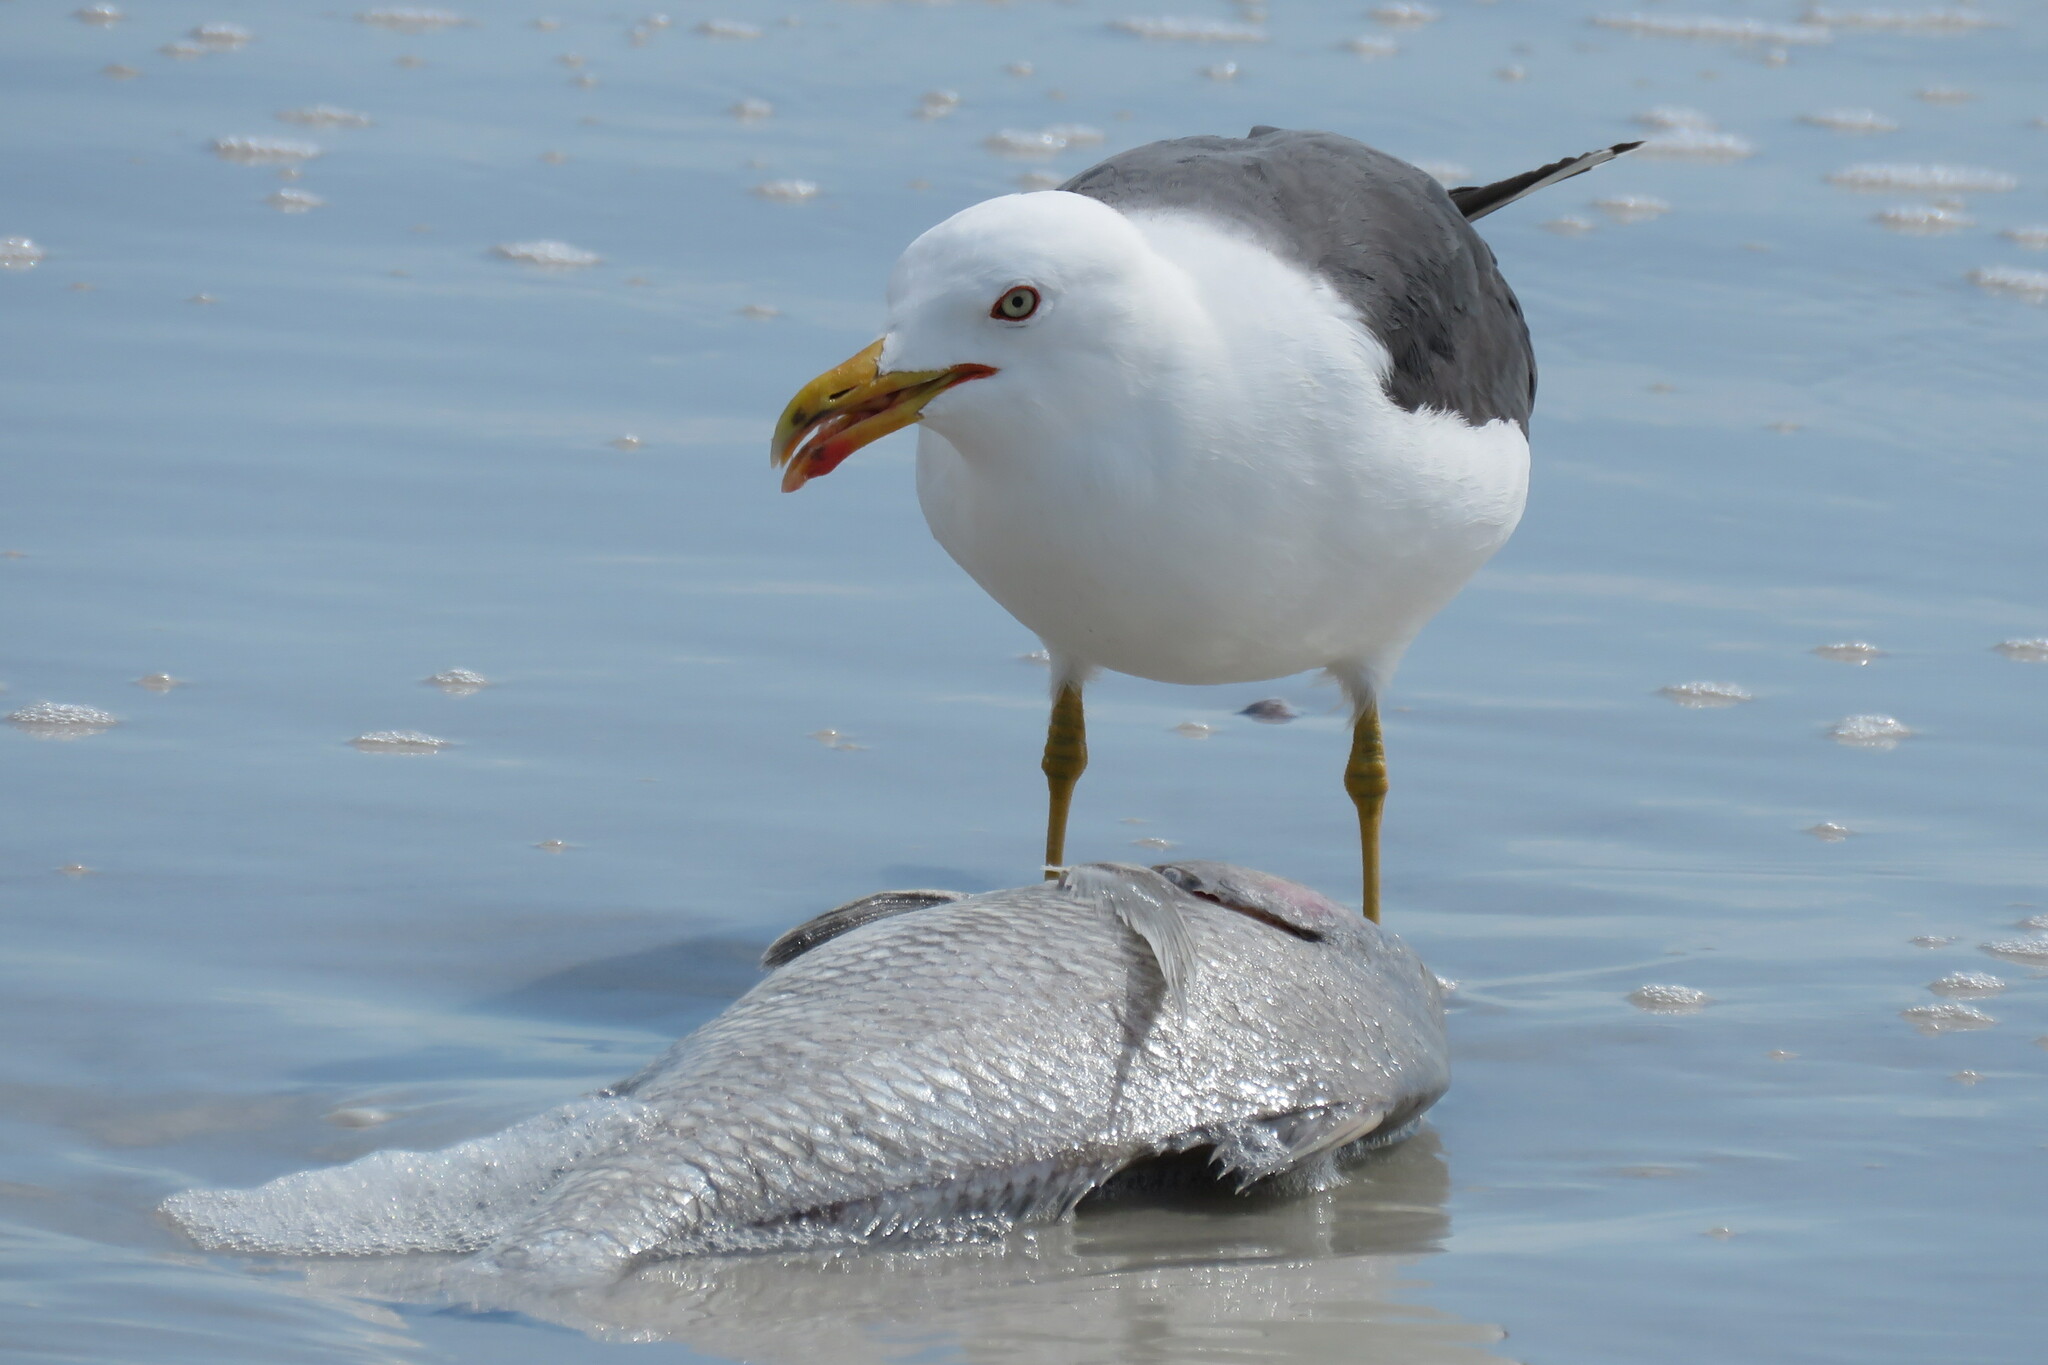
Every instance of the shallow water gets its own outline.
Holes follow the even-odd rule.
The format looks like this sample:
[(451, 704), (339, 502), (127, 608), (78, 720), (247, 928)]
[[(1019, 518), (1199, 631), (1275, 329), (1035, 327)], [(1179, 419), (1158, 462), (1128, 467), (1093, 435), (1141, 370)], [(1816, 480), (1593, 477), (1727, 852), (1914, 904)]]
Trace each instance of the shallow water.
[[(2042, 942), (2046, 650), (1995, 645), (2047, 636), (2039, 368), (2048, 313), (2022, 283), (2048, 267), (2026, 234), (2048, 222), (2048, 22), (2037, 6), (1985, 5), (1997, 28), (1807, 26), (1753, 42), (1651, 36), (1586, 22), (1628, 7), (1441, 3), (1436, 17), (1277, 5), (1257, 44), (1145, 39), (1109, 26), (1147, 7), (738, 1), (632, 35), (637, 13), (574, 2), (452, 26), (367, 24), (311, 3), (138, 6), (107, 24), (47, 0), (0, 3), (0, 377), (9, 416), (0, 522), (0, 710), (89, 706), (118, 721), (0, 725), (5, 804), (0, 1020), (0, 1338), (19, 1358), (100, 1361), (584, 1361), (638, 1340), (645, 1358), (1013, 1360), (2034, 1361), (2048, 1201), (2048, 954), (1978, 949)], [(1265, 123), (1328, 127), (1486, 179), (1643, 132), (1678, 140), (1498, 214), (1483, 224), (1533, 321), (1543, 368), (1534, 499), (1518, 538), (1414, 648), (1392, 698), (1388, 918), (1458, 990), (1452, 1022), (1459, 1077), (1426, 1138), (1332, 1195), (1269, 1207), (1110, 1209), (989, 1251), (671, 1268), (604, 1301), (515, 1313), (425, 1307), (363, 1265), (279, 1270), (193, 1254), (150, 1213), (165, 1193), (485, 1133), (622, 1075), (747, 987), (764, 943), (820, 907), (886, 885), (1006, 886), (1033, 871), (1044, 680), (1029, 639), (943, 558), (917, 516), (903, 436), (785, 499), (762, 458), (769, 426), (793, 387), (870, 339), (886, 267), (910, 236), (962, 205), (1156, 137)], [(1353, 872), (1335, 696), (1306, 679), (1205, 691), (1106, 678), (1095, 687), (1075, 857), (1225, 856), (1347, 893)], [(1970, 220), (1938, 235), (1889, 231), (1878, 214), (1934, 206)], [(221, 157), (232, 138), (316, 144), (319, 157)], [(1797, 5), (1656, 13), (1798, 25)], [(1929, 983), (1989, 970), (2004, 992), (1950, 1001)], [(1706, 679), (1751, 699), (1700, 707), (1659, 692)], [(1930, 1029), (1902, 1012), (1947, 1003), (1996, 1022)], [(1829, 740), (1859, 716), (1905, 727), (1889, 744)], [(1645, 985), (1705, 993), (1680, 1010), (1630, 1003)], [(1303, 712), (1284, 725), (1235, 714), (1269, 696)], [(1203, 2), (1176, 19), (1238, 25), (1253, 16)], [(1628, 195), (1671, 206), (1648, 216), (1595, 207)], [(490, 685), (423, 683), (459, 667)]]

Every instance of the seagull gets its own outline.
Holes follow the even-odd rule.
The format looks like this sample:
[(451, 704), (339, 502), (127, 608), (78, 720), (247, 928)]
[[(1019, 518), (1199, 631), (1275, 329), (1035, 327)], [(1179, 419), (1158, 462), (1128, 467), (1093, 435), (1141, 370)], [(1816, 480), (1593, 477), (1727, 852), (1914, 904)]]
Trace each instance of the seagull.
[(1042, 764), (1049, 791), (1045, 870), (1058, 875), (1073, 792), (1087, 761), (1082, 689), (1100, 668), (1179, 685), (1249, 683), (1321, 668), (1343, 688), (1353, 722), (1343, 784), (1358, 813), (1366, 917), (1379, 920), (1379, 829), (1387, 782), (1379, 704), (1410, 641), (1511, 535), (1525, 507), (1536, 366), (1521, 308), (1471, 221), (1634, 148), (1622, 143), (1487, 185), (1446, 189), (1421, 169), (1342, 135), (1259, 126), (1243, 139), (1201, 136), (1157, 142), (1112, 156), (1051, 191), (1001, 196), (967, 208), (912, 241), (893, 268), (882, 337), (802, 388), (781, 415), (770, 450), (786, 492), (829, 472), (863, 445), (918, 423), (917, 496), (933, 535), (958, 564), (1043, 642), (1052, 666), (1052, 706)]

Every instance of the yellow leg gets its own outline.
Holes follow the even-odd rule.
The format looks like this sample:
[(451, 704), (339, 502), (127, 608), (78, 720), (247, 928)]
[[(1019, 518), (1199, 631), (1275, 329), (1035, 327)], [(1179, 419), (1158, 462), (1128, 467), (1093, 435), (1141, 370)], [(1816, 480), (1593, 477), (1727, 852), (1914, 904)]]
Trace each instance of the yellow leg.
[(1049, 806), (1045, 853), (1046, 879), (1057, 876), (1051, 869), (1063, 866), (1066, 829), (1073, 791), (1088, 762), (1082, 696), (1079, 684), (1067, 683), (1060, 687), (1052, 708), (1042, 766), (1049, 786)]
[(1363, 904), (1365, 917), (1376, 923), (1380, 920), (1379, 889), (1379, 834), (1383, 804), (1389, 786), (1381, 728), (1376, 706), (1369, 703), (1356, 721), (1353, 742), (1344, 777), (1345, 788), (1356, 806), (1359, 821), (1363, 875)]

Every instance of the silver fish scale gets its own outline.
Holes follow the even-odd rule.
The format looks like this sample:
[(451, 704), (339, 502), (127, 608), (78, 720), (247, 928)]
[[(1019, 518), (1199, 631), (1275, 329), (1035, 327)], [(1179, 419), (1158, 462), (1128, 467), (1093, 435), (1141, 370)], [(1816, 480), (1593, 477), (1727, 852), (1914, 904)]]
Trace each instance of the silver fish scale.
[(1101, 898), (1044, 885), (977, 896), (872, 922), (805, 952), (620, 1089), (651, 1113), (650, 1128), (629, 1154), (571, 1174), (537, 1217), (498, 1240), (496, 1258), (523, 1266), (543, 1247), (550, 1259), (597, 1260), (775, 1242), (777, 1224), (814, 1236), (835, 1221), (864, 1236), (863, 1216), (940, 1231), (949, 1218), (1056, 1216), (1112, 1172), (1151, 1155), (1187, 1149), (1235, 1127), (1266, 1143), (1265, 1164), (1278, 1169), (1311, 1157), (1261, 1120), (1349, 1106), (1354, 1125), (1425, 1105), (1448, 1082), (1435, 982), (1405, 947), (1354, 915), (1337, 922), (1322, 942), (1307, 942), (1222, 905), (1166, 888), (1196, 947), (1192, 973), (1175, 999), (1150, 946)]
[(286, 1254), (475, 1252), (478, 1273), (530, 1272), (580, 1280), (610, 1278), (649, 1256), (809, 1246), (896, 1236), (948, 1241), (1062, 1216), (1111, 1177), (1153, 1157), (1207, 1149), (1218, 1173), (1242, 1183), (1278, 1176), (1311, 1185), (1332, 1181), (1341, 1150), (1398, 1138), (1449, 1083), (1442, 1006), (1435, 980), (1399, 940), (1301, 887), (1223, 864), (1181, 863), (1154, 870), (1107, 865), (1070, 869), (1062, 881), (947, 901), (927, 893), (827, 913), (770, 950), (784, 964), (709, 1024), (618, 1087), (490, 1136), (433, 1153), (377, 1152), (344, 1166), (284, 1176), (252, 1191), (186, 1191), (165, 1208), (203, 1246)]

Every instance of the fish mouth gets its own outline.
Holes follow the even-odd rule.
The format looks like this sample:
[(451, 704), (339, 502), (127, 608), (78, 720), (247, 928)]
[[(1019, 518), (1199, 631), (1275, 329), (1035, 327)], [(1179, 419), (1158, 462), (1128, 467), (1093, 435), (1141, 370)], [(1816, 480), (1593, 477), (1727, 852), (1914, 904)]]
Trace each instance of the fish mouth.
[(782, 411), (771, 445), (771, 466), (783, 470), (782, 492), (794, 492), (809, 480), (831, 472), (857, 449), (920, 420), (926, 404), (956, 384), (997, 374), (996, 367), (969, 363), (933, 370), (881, 372), (878, 361), (885, 341), (879, 340), (804, 386)]

